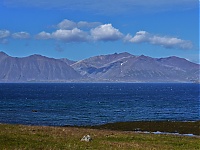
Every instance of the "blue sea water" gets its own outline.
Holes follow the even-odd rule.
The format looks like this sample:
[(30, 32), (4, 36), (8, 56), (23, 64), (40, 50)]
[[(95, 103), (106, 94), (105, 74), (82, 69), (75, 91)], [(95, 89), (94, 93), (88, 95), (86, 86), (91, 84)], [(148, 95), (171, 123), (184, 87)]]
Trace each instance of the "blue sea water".
[(57, 83), (47, 84), (41, 83), (19, 84), (2, 84), (0, 86), (0, 123), (22, 124), (31, 125), (46, 125), (53, 126), (76, 125), (95, 125), (123, 121), (150, 121), (161, 120), (184, 121), (193, 121), (200, 120), (200, 115), (199, 84), (170, 84), (172, 83), (165, 84), (161, 83), (157, 84), (145, 83), (72, 83)]

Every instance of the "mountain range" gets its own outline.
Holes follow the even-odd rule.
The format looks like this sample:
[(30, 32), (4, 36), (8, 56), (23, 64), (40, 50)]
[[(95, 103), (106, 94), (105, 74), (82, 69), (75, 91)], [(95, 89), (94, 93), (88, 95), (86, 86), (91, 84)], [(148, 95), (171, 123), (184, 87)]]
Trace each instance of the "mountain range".
[(175, 56), (164, 58), (154, 58), (142, 55), (140, 56), (136, 56), (126, 52), (117, 54), (103, 55), (91, 57), (90, 58), (78, 61), (73, 61), (66, 58), (59, 59), (49, 58), (44, 56), (38, 55), (33, 55), (26, 57), (21, 58), (9, 56), (3, 52), (0, 52), (0, 82), (64, 82), (199, 82), (199, 69), (200, 65), (189, 61), (183, 58), (175, 57)]

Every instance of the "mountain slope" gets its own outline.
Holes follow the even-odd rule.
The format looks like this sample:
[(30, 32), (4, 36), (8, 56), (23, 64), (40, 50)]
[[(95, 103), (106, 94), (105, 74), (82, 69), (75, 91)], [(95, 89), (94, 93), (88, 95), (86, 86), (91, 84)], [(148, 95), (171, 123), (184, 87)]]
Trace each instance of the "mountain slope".
[(72, 64), (76, 63), (76, 61), (70, 60), (66, 58), (61, 58), (60, 60), (64, 62), (68, 65), (72, 65)]
[(92, 71), (93, 72), (99, 68), (116, 61), (124, 58), (131, 57), (132, 55), (128, 53), (124, 52), (125, 53), (116, 54), (118, 53), (107, 55), (103, 55), (87, 58), (89, 59), (85, 59), (77, 62), (71, 65), (75, 70), (79, 72), (83, 75), (88, 75), (89, 72), (89, 75)]
[[(139, 56), (129, 55), (127, 57), (118, 57), (109, 62), (108, 61), (104, 64), (97, 66), (92, 65), (88, 59), (79, 62), (78, 66), (73, 64), (74, 69), (78, 71), (82, 74), (86, 74), (88, 77), (96, 79), (98, 81), (121, 82), (188, 82), (195, 81), (199, 79), (199, 65), (188, 61), (184, 59), (176, 57), (172, 57), (159, 59), (148, 57), (143, 55)], [(104, 60), (107, 56), (103, 56), (102, 60)], [(108, 56), (113, 57), (111, 55)], [(117, 55), (119, 56), (122, 54)]]
[(36, 82), (63, 81), (69, 81), (81, 78), (81, 75), (75, 71), (75, 70), (65, 63), (63, 61), (38, 55), (34, 55), (27, 57), (21, 58), (17, 58), (11, 57), (2, 53), (0, 53), (0, 66), (1, 70), (0, 75), (0, 81), (3, 82), (28, 82), (32, 81)]

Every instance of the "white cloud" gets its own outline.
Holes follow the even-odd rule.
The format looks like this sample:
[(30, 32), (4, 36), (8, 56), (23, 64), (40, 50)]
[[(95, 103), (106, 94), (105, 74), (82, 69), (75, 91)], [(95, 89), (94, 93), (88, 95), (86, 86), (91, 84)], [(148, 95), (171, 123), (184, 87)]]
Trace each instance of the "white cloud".
[(80, 21), (76, 23), (76, 22), (66, 19), (64, 19), (64, 20), (60, 22), (57, 26), (59, 29), (67, 29), (69, 30), (75, 28), (92, 28), (97, 26), (101, 24), (100, 22), (92, 22)]
[(6, 38), (10, 36), (10, 31), (6, 30), (0, 30), (0, 40), (2, 38)]
[(91, 28), (96, 27), (102, 24), (103, 23), (97, 22), (91, 22), (81, 21), (77, 23), (77, 27), (80, 28)]
[(161, 45), (167, 48), (176, 48), (187, 49), (191, 49), (193, 46), (191, 42), (189, 41), (184, 40), (173, 37), (163, 37), (156, 36), (152, 37), (150, 42), (151, 42), (152, 44)]
[(105, 25), (101, 25), (93, 29), (91, 29), (91, 32), (90, 30), (92, 38), (97, 41), (113, 41), (121, 39), (123, 35), (119, 30), (115, 28), (110, 24), (103, 24)]
[(142, 43), (144, 42), (162, 46), (166, 48), (174, 48), (187, 49), (191, 49), (193, 46), (191, 42), (189, 41), (184, 40), (174, 37), (160, 36), (148, 33), (149, 32), (143, 31), (139, 31), (139, 33), (138, 31), (134, 37), (132, 37), (129, 33), (124, 39), (124, 40), (129, 42), (136, 43)]
[(129, 41), (134, 43), (135, 41), (135, 43), (144, 42), (148, 42), (149, 38), (150, 38), (150, 34), (148, 32), (144, 31), (141, 31), (137, 32), (135, 36), (130, 39), (131, 40)]
[(45, 40), (46, 39), (50, 39), (51, 38), (51, 34), (44, 31), (40, 32), (40, 33), (36, 35), (36, 39), (44, 39)]
[(55, 32), (52, 33), (52, 38), (59, 40), (61, 40), (65, 42), (80, 42), (87, 41), (88, 39), (88, 34), (85, 32), (77, 28), (75, 28), (71, 30), (64, 30), (60, 29), (55, 31)]
[(18, 33), (13, 33), (12, 36), (12, 38), (17, 39), (26, 39), (30, 38), (30, 34), (26, 32), (16, 32)]
[(57, 25), (59, 29), (72, 29), (77, 27), (76, 23), (67, 19), (65, 19)]

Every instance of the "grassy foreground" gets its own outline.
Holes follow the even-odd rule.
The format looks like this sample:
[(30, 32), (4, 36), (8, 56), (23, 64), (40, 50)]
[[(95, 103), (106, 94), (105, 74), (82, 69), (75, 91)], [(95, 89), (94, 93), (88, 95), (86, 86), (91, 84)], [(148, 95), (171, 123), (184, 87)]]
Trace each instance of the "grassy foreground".
[[(0, 149), (10, 150), (17, 149), (52, 149), (83, 150), (87, 149), (94, 150), (118, 150), (116, 149), (125, 150), (137, 149), (146, 150), (144, 149), (150, 150), (155, 149), (166, 150), (170, 149), (191, 150), (200, 148), (200, 138), (198, 137), (179, 136), (171, 135), (161, 135), (138, 133), (133, 132), (129, 131), (117, 131), (93, 129), (84, 128), (68, 127), (55, 127), (35, 126), (13, 125), (0, 124)], [(81, 142), (80, 140), (83, 136), (88, 134), (94, 139), (90, 142)]]

